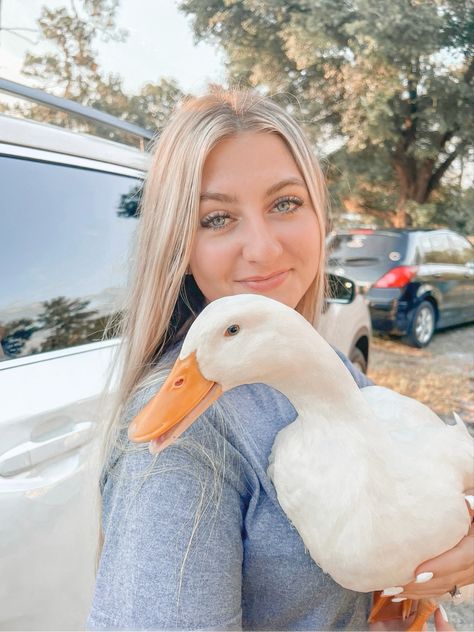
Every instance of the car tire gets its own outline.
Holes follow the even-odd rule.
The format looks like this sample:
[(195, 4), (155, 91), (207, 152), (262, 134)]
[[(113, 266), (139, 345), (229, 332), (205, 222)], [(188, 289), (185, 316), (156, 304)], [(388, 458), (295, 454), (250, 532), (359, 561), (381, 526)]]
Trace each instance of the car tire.
[(433, 305), (427, 301), (422, 301), (416, 309), (408, 332), (407, 341), (413, 346), (420, 348), (422, 348), (428, 345), (432, 338), (435, 330), (435, 311)]
[(367, 370), (367, 360), (362, 352), (359, 348), (355, 347), (352, 351), (349, 358), (352, 364), (363, 373), (366, 374)]

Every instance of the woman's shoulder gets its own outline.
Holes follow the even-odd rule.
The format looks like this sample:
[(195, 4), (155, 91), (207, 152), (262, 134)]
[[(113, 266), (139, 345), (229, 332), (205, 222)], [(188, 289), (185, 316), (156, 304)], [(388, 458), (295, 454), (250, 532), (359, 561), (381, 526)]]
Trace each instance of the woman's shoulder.
[(231, 413), (225, 405), (217, 404), (206, 411), (170, 446), (158, 455), (151, 454), (148, 449), (148, 444), (137, 444), (130, 441), (127, 431), (131, 422), (159, 391), (166, 376), (166, 370), (157, 369), (128, 400), (121, 417), (120, 428), (108, 461), (102, 473), (101, 488), (104, 493), (106, 484), (110, 490), (120, 482), (120, 488), (125, 484), (133, 485), (134, 480), (151, 477), (161, 476), (165, 473), (174, 472), (174, 476), (179, 478), (181, 472), (186, 471), (198, 478), (221, 476), (243, 494), (247, 491), (242, 474), (241, 454), (234, 441), (234, 433), (228, 430), (235, 427), (229, 417)]
[[(239, 386), (225, 393), (183, 433), (174, 445), (165, 451), (166, 456), (160, 455), (161, 462), (170, 467), (184, 467), (208, 470), (214, 470), (217, 465), (232, 484), (244, 494), (245, 488), (244, 479), (255, 472), (260, 476), (266, 469), (267, 462), (276, 434), (296, 418), (297, 413), (290, 401), (280, 392), (262, 383)], [(122, 415), (120, 435), (102, 476), (102, 490), (108, 475), (116, 473), (133, 477), (153, 467), (154, 460), (146, 445), (131, 444), (127, 436), (127, 428), (134, 418), (159, 390), (174, 360), (179, 353), (179, 345), (171, 350), (163, 362), (153, 370), (129, 400)], [(334, 349), (360, 388), (371, 385), (371, 381), (351, 363), (345, 355)], [(223, 463), (222, 454), (226, 457)]]
[(352, 363), (347, 356), (335, 347), (332, 347), (344, 364), (351, 374), (359, 388), (363, 388), (374, 385), (373, 381)]

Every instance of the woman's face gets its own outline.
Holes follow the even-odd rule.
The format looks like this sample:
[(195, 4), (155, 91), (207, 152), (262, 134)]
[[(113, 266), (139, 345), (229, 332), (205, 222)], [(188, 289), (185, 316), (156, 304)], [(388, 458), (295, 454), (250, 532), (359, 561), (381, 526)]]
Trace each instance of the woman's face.
[(319, 227), (306, 185), (290, 152), (281, 138), (275, 134), (246, 132), (228, 138), (218, 143), (208, 156), (204, 166), (201, 185), (200, 220), (192, 250), (190, 268), (196, 282), (208, 302), (224, 296), (246, 293), (262, 294), (295, 308), (316, 276), (319, 264)]

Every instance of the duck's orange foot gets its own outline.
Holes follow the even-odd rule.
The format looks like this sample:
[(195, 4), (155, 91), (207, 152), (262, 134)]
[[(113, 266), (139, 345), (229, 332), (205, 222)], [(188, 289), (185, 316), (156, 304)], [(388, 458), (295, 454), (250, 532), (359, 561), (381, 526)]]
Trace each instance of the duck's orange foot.
[(419, 601), (415, 618), (406, 631), (415, 632), (419, 632), (423, 630), (423, 627), (433, 613), (437, 608), (437, 603), (430, 600), (423, 599)]
[(373, 594), (373, 605), (368, 620), (369, 623), (380, 621), (384, 621), (392, 619), (399, 619), (406, 620), (411, 613), (413, 602), (410, 598), (400, 602), (393, 602), (391, 596), (382, 596), (382, 591), (375, 591)]

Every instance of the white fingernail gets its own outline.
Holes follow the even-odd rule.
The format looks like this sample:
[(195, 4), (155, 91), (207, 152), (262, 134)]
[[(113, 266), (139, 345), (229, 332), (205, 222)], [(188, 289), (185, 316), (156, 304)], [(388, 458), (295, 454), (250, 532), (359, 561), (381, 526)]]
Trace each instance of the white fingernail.
[(393, 596), (403, 592), (403, 587), (391, 587), (384, 589), (382, 592), (382, 596)]
[(466, 495), (465, 498), (471, 509), (472, 510), (474, 511), (474, 495)]
[(438, 608), (441, 613), (442, 617), (447, 624), (448, 621), (448, 617), (446, 612), (444, 608), (440, 603), (438, 607)]
[(416, 576), (415, 583), (424, 583), (432, 579), (434, 573), (430, 572), (424, 572), (422, 573), (421, 573)]
[(390, 600), (395, 603), (401, 602), (407, 599), (406, 597), (395, 597)]

